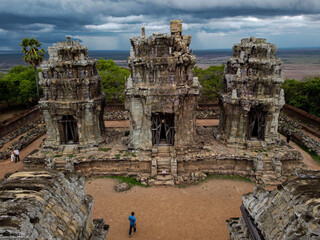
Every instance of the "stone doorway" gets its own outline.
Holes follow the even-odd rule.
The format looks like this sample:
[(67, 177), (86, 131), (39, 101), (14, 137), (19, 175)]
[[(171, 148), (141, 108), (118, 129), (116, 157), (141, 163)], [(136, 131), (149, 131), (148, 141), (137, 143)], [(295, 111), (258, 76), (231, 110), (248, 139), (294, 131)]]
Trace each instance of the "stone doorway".
[(152, 115), (152, 144), (155, 145), (174, 145), (174, 114), (172, 113), (155, 113), (153, 114)]
[(72, 115), (64, 115), (60, 121), (59, 119), (59, 127), (61, 144), (76, 144), (79, 142), (78, 133), (77, 122)]
[(258, 107), (252, 108), (249, 113), (249, 128), (248, 139), (251, 140), (264, 140), (265, 136), (265, 129), (267, 113), (267, 112), (262, 110), (264, 109), (260, 106)]

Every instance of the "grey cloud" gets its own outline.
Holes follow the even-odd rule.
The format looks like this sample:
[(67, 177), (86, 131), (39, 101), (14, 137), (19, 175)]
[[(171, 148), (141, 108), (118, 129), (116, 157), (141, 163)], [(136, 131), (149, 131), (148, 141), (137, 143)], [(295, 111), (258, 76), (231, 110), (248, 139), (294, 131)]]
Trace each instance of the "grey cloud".
[(63, 40), (66, 35), (76, 36), (81, 40), (88, 42), (92, 40), (96, 42), (98, 46), (103, 46), (103, 41), (107, 41), (105, 47), (128, 47), (129, 37), (140, 33), (141, 26), (145, 26), (148, 34), (152, 32), (169, 32), (169, 19), (183, 19), (185, 33), (194, 35), (195, 43), (194, 48), (202, 48), (204, 44), (210, 46), (206, 41), (199, 41), (203, 38), (226, 37), (235, 38), (249, 34), (284, 35), (288, 33), (302, 35), (309, 32), (320, 35), (320, 0), (255, 0), (169, 0), (70, 0), (66, 1), (56, 0), (0, 0), (0, 49), (5, 48), (17, 49), (22, 37), (36, 37), (46, 46), (59, 40)]

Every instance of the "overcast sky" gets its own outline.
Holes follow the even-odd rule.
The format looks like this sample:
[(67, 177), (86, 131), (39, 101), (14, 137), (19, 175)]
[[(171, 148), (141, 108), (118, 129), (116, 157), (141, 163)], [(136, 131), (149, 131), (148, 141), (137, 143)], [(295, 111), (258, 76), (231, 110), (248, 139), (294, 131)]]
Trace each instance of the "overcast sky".
[(192, 35), (192, 49), (230, 49), (236, 43), (240, 42), (241, 38), (253, 36), (267, 38), (268, 42), (277, 44), (279, 48), (292, 47), (320, 47), (320, 0), (0, 0), (0, 50), (20, 50), (19, 44), (24, 37), (34, 37), (41, 41), (45, 49), (54, 42), (64, 40), (67, 34), (80, 40), (92, 50), (114, 50), (119, 49), (128, 50), (130, 46), (129, 38), (140, 34), (142, 26), (145, 26), (147, 35), (157, 32), (169, 33), (169, 19), (183, 19), (184, 34)]

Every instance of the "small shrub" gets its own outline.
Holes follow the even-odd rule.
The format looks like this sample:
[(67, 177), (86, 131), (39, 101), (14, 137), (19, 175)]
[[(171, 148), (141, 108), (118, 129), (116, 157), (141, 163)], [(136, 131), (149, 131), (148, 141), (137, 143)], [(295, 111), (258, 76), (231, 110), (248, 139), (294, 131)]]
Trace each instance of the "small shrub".
[(111, 150), (111, 148), (99, 148), (99, 151), (102, 151), (107, 152)]

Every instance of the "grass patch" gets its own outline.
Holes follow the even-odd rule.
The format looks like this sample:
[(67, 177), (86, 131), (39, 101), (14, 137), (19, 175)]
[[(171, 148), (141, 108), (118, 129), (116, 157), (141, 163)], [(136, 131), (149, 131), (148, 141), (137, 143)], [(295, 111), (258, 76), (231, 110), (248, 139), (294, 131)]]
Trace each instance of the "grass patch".
[(316, 161), (319, 165), (320, 163), (320, 156), (316, 155), (316, 153), (312, 151), (311, 151), (304, 146), (303, 146), (300, 144), (294, 141), (297, 145), (310, 155), (314, 161)]
[(99, 151), (102, 151), (107, 152), (111, 150), (111, 148), (99, 148)]
[(226, 180), (239, 181), (243, 181), (252, 183), (251, 179), (249, 179), (249, 178), (236, 175), (230, 175), (216, 174), (212, 174), (208, 173), (210, 174), (205, 173), (207, 174), (207, 178), (206, 178), (202, 180), (199, 181), (204, 181), (210, 179), (221, 179)]
[(54, 157), (62, 157), (62, 155), (54, 155)]
[(117, 159), (121, 158), (120, 157), (120, 154), (116, 154), (115, 157)]
[(66, 157), (72, 158), (75, 156), (72, 154), (71, 154)]
[(145, 188), (150, 187), (149, 185), (145, 185), (141, 184), (142, 183), (138, 181), (133, 177), (116, 176), (104, 176), (100, 177), (96, 177), (99, 178), (107, 178), (116, 179), (120, 182), (118, 183), (128, 183), (131, 189), (132, 186), (136, 186), (145, 187)]
[(136, 157), (136, 154), (132, 153), (131, 154), (132, 157)]

